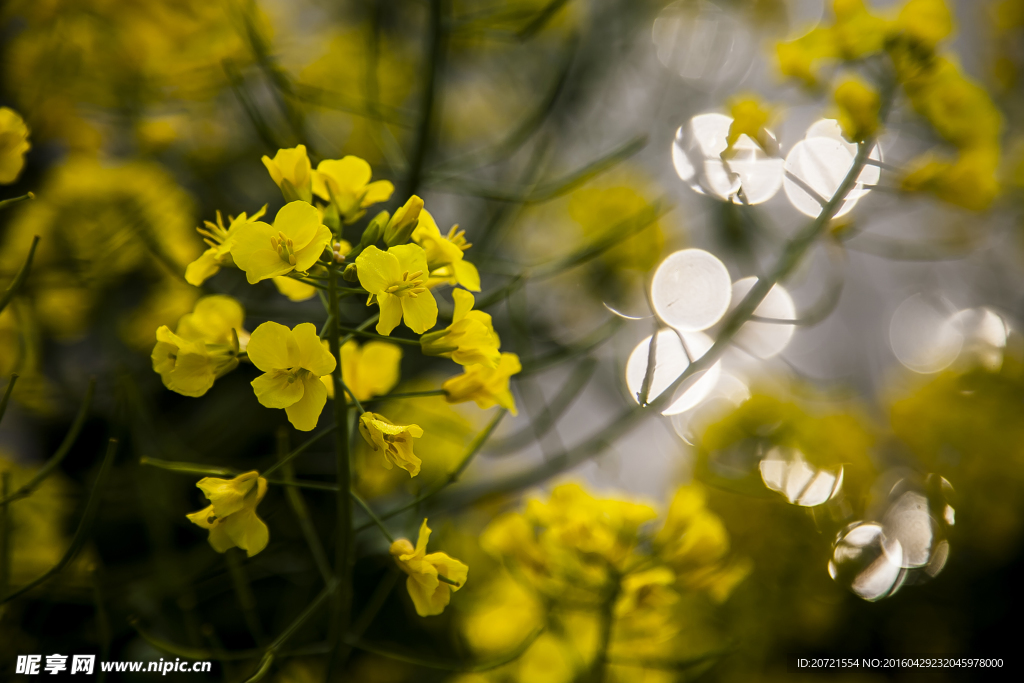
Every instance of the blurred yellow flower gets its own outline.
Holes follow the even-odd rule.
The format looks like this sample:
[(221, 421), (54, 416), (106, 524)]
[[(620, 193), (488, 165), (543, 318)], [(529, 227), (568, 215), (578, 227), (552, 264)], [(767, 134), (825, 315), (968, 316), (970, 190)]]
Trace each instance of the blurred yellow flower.
[(450, 601), (451, 592), (459, 590), (466, 581), (469, 567), (441, 552), (426, 554), (426, 548), (431, 531), (425, 518), (420, 529), (416, 547), (408, 539), (398, 539), (390, 546), (390, 552), (398, 565), (408, 576), (406, 586), (419, 616), (428, 616), (441, 614)]
[(273, 159), (265, 155), (261, 159), (275, 183), (281, 190), (286, 202), (302, 201), (308, 203), (312, 202), (313, 180), (310, 163), (305, 146), (301, 144), (294, 148), (279, 149)]
[(432, 215), (424, 209), (420, 214), (418, 223), (412, 234), (413, 241), (421, 246), (425, 251), (432, 284), (436, 281), (462, 286), (471, 291), (480, 292), (480, 281), (479, 274), (475, 266), (464, 259), (464, 252), (472, 246), (466, 241), (464, 231), (458, 230), (458, 225), (454, 225), (446, 235), (442, 235)]
[(229, 296), (215, 295), (200, 299), (193, 312), (182, 317), (174, 333), (166, 326), (161, 326), (156, 333), (157, 342), (151, 356), (153, 367), (169, 390), (191, 397), (197, 397), (206, 393), (218, 378), (237, 367), (240, 347), (248, 335), (243, 327), (244, 312), (240, 304)]
[(15, 111), (7, 107), (0, 107), (0, 184), (9, 184), (15, 181), (24, 166), (26, 153), (31, 146), (28, 140), (29, 131), (22, 117)]
[(727, 158), (741, 135), (745, 135), (766, 151), (774, 151), (765, 127), (771, 115), (771, 110), (762, 103), (756, 96), (749, 95), (742, 97), (736, 98), (730, 103), (729, 114), (732, 119), (726, 139), (727, 147), (722, 154), (723, 158)]
[(876, 135), (880, 124), (879, 117), (881, 105), (880, 96), (876, 90), (860, 79), (852, 78), (840, 84), (835, 90), (834, 98), (839, 110), (837, 119), (844, 136), (852, 142), (862, 142)]
[(320, 162), (312, 176), (312, 188), (314, 193), (323, 200), (334, 203), (345, 223), (352, 223), (364, 215), (366, 207), (389, 200), (394, 190), (393, 183), (385, 180), (370, 182), (372, 175), (372, 169), (366, 161), (356, 156), (346, 156), (339, 160), (325, 160)]
[(454, 289), (452, 293), (455, 305), (452, 323), (444, 329), (424, 334), (420, 340), (422, 352), (426, 355), (447, 357), (464, 366), (479, 364), (496, 369), (500, 360), (500, 339), (494, 329), (491, 316), (481, 311), (472, 310), (475, 300), (472, 294), (462, 289)]
[(203, 240), (209, 247), (201, 256), (186, 267), (185, 279), (190, 285), (199, 286), (219, 271), (220, 267), (231, 262), (231, 250), (235, 245), (238, 235), (263, 216), (266, 210), (265, 205), (250, 217), (244, 212), (235, 218), (229, 216), (229, 225), (225, 228), (220, 211), (216, 212), (216, 222), (204, 221), (205, 228), (197, 228), (197, 232), (204, 238)]
[[(201, 294), (200, 290), (174, 277), (168, 275), (150, 291), (132, 315), (123, 317), (118, 326), (121, 338), (129, 345), (140, 350), (150, 349), (153, 343), (154, 330), (163, 325), (173, 325), (185, 315), (192, 312)], [(41, 314), (55, 318), (61, 316), (73, 316), (85, 312), (81, 302), (81, 292), (76, 292), (71, 288), (64, 290), (50, 288), (45, 302), (37, 299), (36, 305)], [(53, 296), (59, 292), (61, 296)]]
[(198, 526), (209, 530), (209, 543), (218, 552), (222, 553), (233, 547), (244, 549), (250, 558), (263, 550), (269, 542), (269, 532), (267, 526), (256, 514), (256, 507), (266, 494), (267, 481), (258, 475), (258, 471), (250, 471), (229, 480), (209, 477), (203, 478), (197, 484), (211, 504), (202, 510), (186, 515), (188, 519)]
[(887, 35), (888, 21), (870, 13), (863, 0), (833, 0), (833, 9), (836, 19), (831, 31), (831, 36), (844, 59), (853, 60), (878, 52), (882, 49)]
[(925, 46), (931, 48), (951, 34), (953, 30), (953, 18), (945, 0), (908, 0), (901, 9), (895, 22), (894, 28)]
[(311, 285), (286, 276), (278, 276), (271, 279), (278, 292), (291, 301), (296, 302), (306, 301), (316, 296), (317, 288)]
[(422, 461), (414, 454), (412, 439), (422, 437), (424, 431), (417, 425), (396, 425), (378, 413), (365, 412), (360, 416), (359, 430), (364, 439), (375, 452), (379, 450), (383, 455), (385, 468), (390, 469), (395, 465), (409, 472), (411, 478), (419, 473)]
[(331, 230), (323, 224), (316, 208), (303, 201), (294, 201), (285, 205), (278, 213), (272, 226), (263, 222), (253, 222), (243, 231), (238, 234), (230, 253), (238, 267), (246, 272), (247, 279), (250, 284), (296, 271), (305, 272), (315, 264), (331, 241)]
[[(357, 401), (365, 401), (376, 396), (387, 394), (397, 383), (399, 379), (402, 350), (398, 345), (379, 341), (371, 341), (362, 346), (353, 339), (341, 346), (342, 380)], [(326, 376), (321, 379), (325, 384), (330, 398), (334, 398), (332, 378)]]
[(777, 43), (776, 48), (776, 56), (780, 71), (782, 75), (802, 81), (805, 86), (810, 87), (816, 86), (818, 82), (818, 73), (823, 61), (837, 57), (836, 47), (831, 37), (831, 32), (826, 28), (816, 28), (793, 41)]
[(264, 322), (253, 331), (247, 349), (249, 360), (264, 373), (251, 382), (258, 400), (264, 407), (285, 409), (289, 420), (296, 429), (307, 431), (314, 429), (327, 399), (327, 392), (320, 378), (332, 372), (336, 366), (336, 360), (322, 344), (312, 323), (301, 323), (291, 330), (285, 326), (274, 322)]
[(496, 366), (492, 368), (484, 365), (473, 365), (466, 368), (463, 373), (445, 381), (442, 387), (446, 393), (446, 400), (450, 403), (459, 403), (473, 400), (482, 410), (498, 405), (510, 411), (513, 415), (517, 414), (514, 398), (509, 388), (510, 377), (521, 370), (521, 364), (517, 355), (512, 353), (502, 353)]
[(901, 189), (908, 191), (928, 191), (945, 201), (975, 211), (986, 211), (996, 199), (1001, 189), (997, 175), (1000, 159), (1000, 149), (994, 146), (979, 146), (965, 150), (953, 161), (941, 160), (927, 154), (911, 163), (911, 169), (901, 181)]
[[(636, 188), (642, 187), (640, 179), (631, 175), (628, 179), (629, 185), (588, 187), (577, 190), (571, 195), (568, 206), (569, 216), (582, 228), (585, 240), (589, 243), (596, 243), (609, 238), (615, 230), (623, 230), (623, 222), (627, 225), (650, 209), (650, 204)], [(654, 268), (660, 260), (665, 238), (659, 223), (655, 221), (650, 223), (627, 238), (616, 241), (613, 247), (603, 252), (599, 262), (612, 273), (621, 274), (625, 271), (648, 271)]]
[(380, 316), (375, 330), (380, 334), (387, 335), (403, 320), (414, 333), (421, 334), (436, 325), (437, 307), (435, 299), (425, 286), (427, 263), (424, 250), (416, 244), (392, 246), (385, 252), (372, 245), (364, 250), (355, 260), (359, 282), (370, 294), (366, 305), (379, 304)]

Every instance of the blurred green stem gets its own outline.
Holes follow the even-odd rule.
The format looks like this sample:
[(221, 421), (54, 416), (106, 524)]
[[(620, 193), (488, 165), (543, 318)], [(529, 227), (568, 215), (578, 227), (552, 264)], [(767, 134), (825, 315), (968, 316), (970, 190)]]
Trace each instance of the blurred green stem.
[[(285, 490), (289, 504), (299, 523), (302, 532), (318, 570), (325, 584), (331, 584), (331, 577), (330, 566), (324, 549), (308, 511), (305, 501), (297, 487), (290, 485), (286, 485)], [(283, 427), (278, 430), (278, 452), (282, 462), (288, 456), (288, 430)], [(294, 472), (291, 462), (286, 462), (283, 466), (285, 477), (289, 480), (294, 480)]]
[(22, 286), (28, 275), (33, 261), (40, 238), (37, 234), (33, 239), (29, 250), (25, 260), (9, 286), (0, 296), (0, 313), (4, 310), (14, 296)]
[[(13, 526), (9, 507), (9, 503), (5, 502), (0, 505), (0, 596), (6, 595), (10, 581), (12, 561), (12, 536)], [(4, 471), (0, 476), (0, 496), (6, 499), (10, 487), (11, 475), (10, 471)]]
[(247, 627), (257, 646), (261, 648), (266, 640), (266, 636), (259, 619), (256, 601), (248, 577), (236, 551), (232, 549), (223, 554), (231, 576), (237, 598)]
[[(354, 563), (354, 544), (352, 500), (350, 495), (351, 483), (351, 467), (349, 454), (348, 404), (342, 379), (340, 326), (337, 315), (332, 318), (328, 336), (330, 351), (337, 361), (332, 376), (335, 397), (333, 403), (335, 427), (335, 459), (338, 490), (336, 496), (337, 509), (335, 551), (335, 579), (337, 587), (333, 597), (331, 623), (332, 642), (344, 639), (350, 622), (352, 597), (352, 570)], [(330, 310), (336, 313), (339, 304), (338, 269), (337, 264), (329, 264), (328, 294)], [(332, 670), (341, 663), (337, 650), (328, 669), (328, 681), (332, 676)]]

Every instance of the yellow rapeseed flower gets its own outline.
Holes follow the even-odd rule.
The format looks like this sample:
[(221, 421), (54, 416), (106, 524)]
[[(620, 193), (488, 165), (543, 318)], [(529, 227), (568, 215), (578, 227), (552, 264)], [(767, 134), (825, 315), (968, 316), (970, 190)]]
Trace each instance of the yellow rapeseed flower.
[(233, 547), (242, 548), (250, 558), (264, 549), (270, 540), (267, 525), (256, 515), (256, 507), (266, 494), (267, 480), (258, 476), (258, 471), (250, 471), (229, 480), (209, 477), (200, 480), (197, 484), (211, 504), (202, 510), (186, 515), (189, 520), (202, 528), (210, 530), (208, 541), (216, 551), (222, 553)]
[[(357, 401), (365, 401), (377, 396), (386, 394), (399, 382), (402, 351), (398, 345), (379, 341), (371, 341), (362, 346), (353, 339), (341, 346), (342, 381)], [(329, 398), (333, 398), (333, 383), (330, 377), (322, 377), (327, 389)]]
[(265, 373), (251, 382), (259, 402), (265, 407), (285, 409), (289, 420), (296, 429), (307, 431), (314, 429), (327, 399), (327, 392), (320, 378), (334, 371), (336, 364), (335, 358), (323, 346), (313, 323), (301, 323), (291, 330), (285, 326), (274, 322), (265, 322), (254, 330), (248, 344), (248, 356), (254, 365)]
[(279, 186), (286, 201), (291, 202), (300, 200), (308, 203), (312, 202), (313, 176), (310, 163), (305, 146), (301, 144), (294, 148), (280, 149), (272, 159), (264, 154), (262, 161), (275, 183)]
[(479, 364), (496, 369), (500, 360), (500, 340), (493, 327), (491, 315), (480, 311), (472, 310), (475, 300), (472, 294), (462, 289), (452, 290), (455, 307), (452, 323), (446, 329), (424, 334), (420, 340), (422, 352), (426, 355), (447, 357), (464, 366)]
[(422, 462), (414, 453), (412, 439), (422, 437), (424, 431), (417, 425), (395, 425), (382, 415), (365, 411), (360, 417), (359, 430), (365, 440), (375, 452), (380, 449), (384, 458), (384, 466), (389, 469), (396, 465), (405, 470), (413, 477), (419, 473)]
[(366, 208), (374, 204), (386, 201), (390, 198), (394, 190), (393, 184), (385, 180), (370, 182), (372, 171), (370, 165), (364, 160), (355, 156), (346, 156), (339, 160), (323, 160), (312, 175), (312, 190), (318, 197), (335, 204), (345, 223), (352, 223), (364, 215)]
[(22, 117), (12, 109), (5, 107), (0, 107), (0, 184), (9, 184), (15, 182), (24, 166), (26, 153), (31, 146), (28, 140), (29, 131)]
[(420, 529), (416, 547), (408, 539), (398, 539), (390, 546), (390, 552), (398, 565), (408, 576), (406, 586), (419, 616), (428, 616), (441, 614), (450, 601), (451, 592), (458, 590), (466, 581), (468, 574), (468, 566), (444, 553), (436, 553), (426, 554), (426, 546), (431, 532), (425, 518)]
[(201, 286), (205, 280), (217, 273), (222, 266), (231, 262), (231, 251), (240, 233), (263, 216), (266, 210), (266, 204), (250, 217), (244, 212), (235, 218), (229, 216), (229, 225), (225, 228), (220, 212), (216, 212), (216, 222), (204, 221), (205, 228), (197, 228), (197, 232), (203, 236), (205, 242), (209, 247), (201, 256), (186, 267), (185, 278), (188, 283), (195, 286)]
[(157, 342), (151, 356), (153, 366), (167, 388), (183, 395), (197, 397), (206, 393), (218, 378), (237, 367), (237, 356), (248, 335), (243, 327), (244, 311), (239, 303), (230, 297), (221, 294), (203, 298), (197, 302), (193, 312), (182, 317), (174, 333), (166, 326), (161, 326), (156, 333)]
[(452, 285), (460, 285), (471, 291), (480, 291), (480, 281), (479, 274), (475, 266), (464, 259), (464, 252), (472, 246), (466, 241), (464, 231), (459, 230), (459, 225), (454, 225), (446, 235), (442, 235), (432, 215), (424, 209), (420, 214), (418, 224), (412, 233), (412, 240), (421, 246), (425, 251), (432, 282), (446, 282)]
[(416, 244), (392, 246), (385, 252), (372, 245), (364, 250), (355, 260), (359, 282), (370, 294), (366, 305), (379, 304), (380, 314), (376, 329), (379, 334), (388, 335), (404, 319), (405, 324), (417, 334), (422, 334), (435, 325), (437, 316), (437, 305), (433, 295), (426, 289), (427, 263), (424, 250)]
[(521, 364), (517, 355), (512, 353), (501, 353), (497, 366), (493, 368), (478, 364), (466, 368), (463, 373), (445, 381), (442, 386), (448, 403), (458, 403), (472, 400), (484, 410), (497, 404), (510, 411), (513, 415), (517, 414), (514, 399), (509, 388), (510, 377), (521, 370)]
[(876, 135), (880, 124), (879, 117), (881, 102), (879, 94), (875, 89), (860, 79), (852, 78), (845, 81), (836, 88), (834, 95), (835, 101), (839, 109), (837, 119), (844, 136), (852, 142), (862, 142)]
[(238, 267), (244, 271), (250, 284), (296, 271), (305, 272), (316, 263), (331, 240), (331, 230), (323, 224), (316, 208), (303, 201), (294, 201), (285, 205), (278, 213), (272, 226), (261, 221), (253, 222), (243, 231), (239, 233), (231, 250), (231, 255)]

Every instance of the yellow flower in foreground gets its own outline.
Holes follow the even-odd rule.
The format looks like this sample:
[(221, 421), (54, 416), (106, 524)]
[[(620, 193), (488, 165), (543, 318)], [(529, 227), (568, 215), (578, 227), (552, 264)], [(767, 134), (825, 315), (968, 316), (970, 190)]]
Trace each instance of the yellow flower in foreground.
[(497, 367), (493, 368), (482, 365), (474, 365), (466, 368), (463, 374), (450, 378), (443, 383), (442, 387), (446, 394), (446, 400), (450, 403), (457, 403), (473, 400), (481, 409), (487, 409), (497, 404), (510, 411), (513, 415), (517, 414), (513, 396), (509, 388), (509, 378), (521, 370), (521, 364), (517, 355), (512, 353), (501, 353)]
[[(468, 574), (468, 566), (444, 553), (436, 553), (426, 554), (426, 546), (431, 532), (425, 518), (420, 529), (416, 547), (408, 539), (398, 539), (390, 546), (390, 552), (398, 565), (409, 577), (406, 585), (417, 612), (421, 617), (441, 614), (450, 601), (452, 591), (458, 590), (466, 581)], [(447, 582), (439, 579), (440, 574)]]
[(222, 265), (228, 264), (231, 260), (230, 252), (234, 245), (240, 232), (263, 216), (266, 210), (266, 204), (249, 218), (244, 211), (236, 218), (229, 217), (229, 225), (225, 229), (220, 211), (216, 213), (217, 218), (216, 222), (204, 221), (205, 228), (196, 228), (209, 247), (201, 256), (186, 267), (185, 278), (188, 283), (195, 286), (201, 286), (205, 280), (217, 273)]
[(259, 401), (264, 407), (285, 409), (289, 420), (296, 429), (307, 431), (314, 429), (327, 398), (327, 392), (320, 378), (332, 372), (336, 365), (335, 359), (323, 346), (312, 323), (301, 323), (292, 330), (276, 322), (265, 322), (254, 330), (248, 344), (248, 357), (264, 374), (250, 382)]
[(881, 101), (877, 91), (859, 79), (850, 79), (837, 86), (834, 96), (839, 112), (837, 119), (844, 136), (850, 141), (861, 142), (875, 136), (878, 130)]
[(452, 324), (443, 330), (425, 334), (420, 338), (422, 352), (426, 355), (450, 357), (457, 363), (465, 366), (479, 364), (493, 368), (497, 368), (501, 355), (499, 350), (500, 340), (493, 327), (491, 315), (480, 311), (472, 310), (475, 300), (472, 294), (462, 289), (457, 289), (452, 291), (455, 307)]
[(340, 160), (322, 160), (312, 175), (314, 193), (326, 201), (332, 201), (337, 207), (345, 223), (352, 223), (362, 216), (368, 206), (389, 200), (394, 190), (392, 183), (386, 180), (370, 182), (372, 171), (370, 165), (363, 159), (353, 156), (346, 156)]
[(464, 251), (473, 246), (465, 240), (464, 232), (455, 225), (451, 228), (446, 236), (442, 235), (434, 219), (428, 211), (424, 210), (420, 214), (419, 221), (412, 234), (413, 241), (421, 246), (425, 251), (431, 278), (454, 285), (458, 284), (472, 291), (480, 291), (480, 280), (478, 271), (472, 263), (464, 260)]
[(269, 541), (269, 532), (267, 526), (256, 514), (256, 507), (266, 493), (267, 483), (255, 470), (229, 480), (207, 477), (196, 483), (211, 503), (206, 509), (185, 515), (195, 524), (210, 531), (209, 542), (216, 551), (222, 553), (233, 547), (242, 548), (250, 558), (264, 549)]
[(279, 149), (272, 160), (269, 156), (262, 156), (262, 161), (275, 183), (279, 186), (286, 201), (290, 202), (298, 200), (312, 202), (312, 179), (311, 166), (305, 146), (301, 144), (294, 148)]
[[(387, 342), (371, 341), (362, 346), (353, 339), (341, 346), (342, 380), (357, 401), (364, 401), (387, 393), (395, 386), (399, 380), (402, 351), (399, 346)], [(330, 377), (323, 377), (327, 389), (329, 398), (333, 398), (333, 383)]]
[(183, 395), (197, 397), (206, 393), (218, 378), (238, 366), (237, 354), (249, 335), (243, 328), (244, 311), (239, 303), (228, 296), (216, 295), (203, 298), (196, 305), (193, 312), (182, 317), (174, 333), (166, 326), (161, 326), (156, 333), (157, 342), (151, 356), (153, 366), (167, 388)]
[(395, 465), (409, 472), (411, 478), (419, 473), (422, 461), (414, 454), (412, 439), (422, 437), (424, 431), (417, 425), (395, 425), (382, 415), (365, 411), (360, 417), (359, 430), (365, 440), (375, 451), (380, 450), (384, 458), (384, 466), (389, 470)]
[(322, 224), (318, 211), (312, 205), (302, 201), (293, 201), (282, 208), (276, 216), (273, 226), (259, 221), (251, 223), (247, 229), (239, 233), (231, 250), (231, 255), (238, 267), (246, 272), (247, 280), (251, 284), (274, 277), (281, 276), (293, 271), (304, 272), (315, 264), (331, 240), (331, 230)]
[(388, 335), (404, 318), (405, 324), (417, 334), (422, 334), (435, 325), (437, 316), (437, 303), (425, 286), (427, 263), (424, 250), (416, 245), (410, 244), (391, 247), (385, 252), (372, 245), (364, 250), (355, 260), (359, 282), (370, 294), (367, 302), (368, 306), (376, 302), (380, 308), (380, 314), (376, 329), (379, 334)]
[(29, 131), (22, 117), (12, 109), (5, 107), (0, 107), (0, 184), (9, 184), (15, 181), (23, 168), (25, 155), (31, 146), (28, 140)]

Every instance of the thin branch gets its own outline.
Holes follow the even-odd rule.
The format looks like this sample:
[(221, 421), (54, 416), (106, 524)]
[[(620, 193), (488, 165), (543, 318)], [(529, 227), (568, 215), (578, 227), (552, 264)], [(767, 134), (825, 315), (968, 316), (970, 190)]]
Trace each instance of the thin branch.
[(84, 425), (93, 400), (97, 380), (91, 379), (87, 389), (81, 406), (67, 434), (55, 453), (39, 470), (32, 478), (13, 493), (0, 500), (1, 505), (30, 495), (59, 465), (63, 459), (67, 456), (78, 437)]
[(78, 527), (67, 550), (57, 564), (38, 578), (6, 596), (0, 600), (0, 604), (6, 603), (24, 594), (52, 578), (62, 571), (78, 554), (85, 542), (94, 520), (99, 504), (100, 494), (113, 461), (116, 454), (118, 443), (117, 439), (110, 438), (107, 450)]
[(28, 253), (21, 267), (8, 287), (0, 296), (0, 313), (4, 310), (16, 293), (20, 290), (28, 276), (35, 254), (37, 246), (40, 240), (40, 236), (34, 236)]

